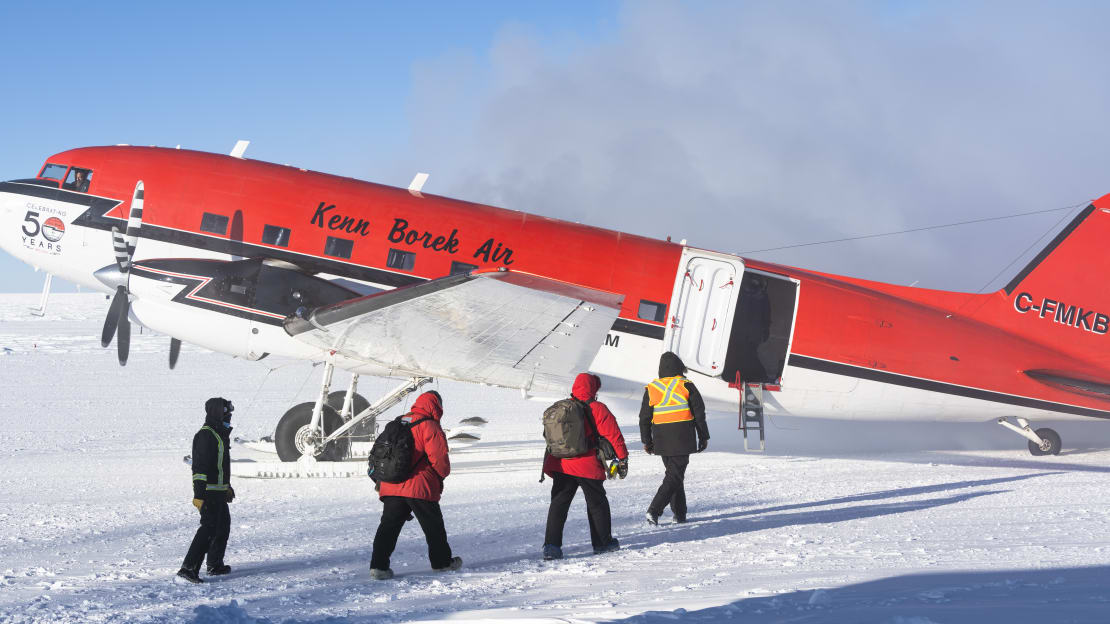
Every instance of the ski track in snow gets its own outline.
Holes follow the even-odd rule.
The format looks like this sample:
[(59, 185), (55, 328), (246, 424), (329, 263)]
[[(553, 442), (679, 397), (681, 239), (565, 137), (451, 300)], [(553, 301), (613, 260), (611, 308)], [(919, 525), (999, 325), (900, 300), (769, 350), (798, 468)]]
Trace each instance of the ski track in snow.
[[(1003, 450), (892, 450), (873, 454), (838, 448), (827, 457), (793, 448), (793, 432), (770, 430), (768, 454), (744, 454), (734, 415), (713, 415), (710, 451), (692, 458), (687, 476), (691, 523), (647, 527), (642, 515), (663, 474), (661, 462), (640, 451), (635, 404), (612, 403), (632, 450), (629, 479), (607, 483), (620, 552), (592, 556), (582, 499), (578, 496), (567, 521), (562, 562), (540, 560), (550, 482), (537, 483), (543, 448), (538, 418), (544, 406), (507, 390), (443, 382), (447, 426), (471, 415), (489, 419), (480, 444), (452, 454), (453, 468), (442, 503), (451, 546), (465, 560), (462, 572), (431, 573), (417, 523), (405, 526), (392, 561), (398, 580), (374, 583), (366, 572), (381, 506), (368, 479), (279, 480), (237, 479), (227, 560), (234, 572), (198, 587), (171, 582), (197, 523), (184, 462), (207, 396), (223, 395), (236, 401), (235, 437), (265, 436), (289, 405), (314, 398), (321, 370), (306, 363), (267, 360), (253, 364), (185, 346), (177, 371), (167, 370), (168, 338), (135, 332), (129, 366), (118, 367), (114, 348), (100, 349), (98, 333), (109, 303), (97, 295), (55, 295), (45, 318), (30, 316), (38, 296), (0, 297), (0, 381), (5, 399), (0, 429), (0, 520), (8, 529), (0, 539), (0, 622), (333, 622), (489, 619), (512, 621), (667, 622), (677, 621), (953, 623), (958, 622), (1110, 622), (1110, 446), (1097, 440), (1110, 422), (1061, 428), (1068, 452), (1056, 458), (1032, 458), (1017, 438), (999, 430)], [(358, 389), (372, 399), (395, 382), (364, 377)], [(266, 455), (235, 446), (234, 460), (267, 460)], [(342, 373), (332, 389), (347, 387)]]

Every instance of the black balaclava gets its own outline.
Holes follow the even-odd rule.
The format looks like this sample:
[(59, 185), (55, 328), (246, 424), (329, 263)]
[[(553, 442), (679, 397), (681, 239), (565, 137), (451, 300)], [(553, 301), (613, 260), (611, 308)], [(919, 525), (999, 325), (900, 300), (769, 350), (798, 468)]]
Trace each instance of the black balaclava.
[(230, 429), (230, 422), (234, 407), (231, 401), (218, 397), (214, 397), (207, 400), (205, 404), (206, 420), (206, 424), (213, 427), (220, 427)]

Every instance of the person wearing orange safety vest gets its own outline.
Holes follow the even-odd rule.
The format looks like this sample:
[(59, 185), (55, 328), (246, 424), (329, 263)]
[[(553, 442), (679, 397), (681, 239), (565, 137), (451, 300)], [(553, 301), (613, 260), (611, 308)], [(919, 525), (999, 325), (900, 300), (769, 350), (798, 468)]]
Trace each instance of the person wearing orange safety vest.
[(646, 386), (639, 417), (641, 438), (645, 452), (661, 456), (665, 470), (664, 479), (647, 510), (646, 517), (650, 524), (655, 525), (666, 506), (670, 506), (675, 522), (682, 523), (687, 521), (687, 506), (684, 488), (684, 478), (690, 454), (706, 450), (710, 436), (706, 425), (704, 401), (694, 384), (683, 376), (687, 369), (681, 359), (673, 352), (666, 352), (660, 358), (659, 377)]

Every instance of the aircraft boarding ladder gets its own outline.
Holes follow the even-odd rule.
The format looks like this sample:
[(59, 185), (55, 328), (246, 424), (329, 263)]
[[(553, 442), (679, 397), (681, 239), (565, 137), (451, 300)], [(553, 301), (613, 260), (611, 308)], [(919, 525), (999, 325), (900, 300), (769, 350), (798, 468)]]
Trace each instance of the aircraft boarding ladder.
[[(741, 394), (738, 429), (743, 432), (745, 451), (753, 451), (765, 451), (765, 429), (763, 395), (765, 384), (743, 382), (738, 372), (736, 382), (729, 385), (738, 389)], [(749, 447), (749, 431), (754, 434), (757, 430), (759, 434), (759, 449)]]

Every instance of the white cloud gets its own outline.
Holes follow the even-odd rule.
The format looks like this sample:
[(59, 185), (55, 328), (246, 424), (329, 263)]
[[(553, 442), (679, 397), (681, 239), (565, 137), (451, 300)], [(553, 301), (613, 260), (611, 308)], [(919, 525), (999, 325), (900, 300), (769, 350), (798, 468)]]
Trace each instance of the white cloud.
[[(453, 53), (414, 67), (415, 90), (409, 108), (414, 130), (413, 152), (397, 165), (433, 170), (429, 191), (656, 237), (688, 238), (692, 244), (728, 251), (740, 251), (1067, 205), (1110, 192), (1106, 115), (1110, 98), (1100, 26), (1110, 18), (1110, 5), (835, 3), (703, 3), (695, 5), (635, 2), (625, 5), (613, 33), (601, 41), (552, 44), (519, 24), (505, 28), (486, 60)], [(954, 289), (976, 289), (1059, 218), (1052, 214), (980, 226), (763, 254), (755, 257), (879, 279)]]

